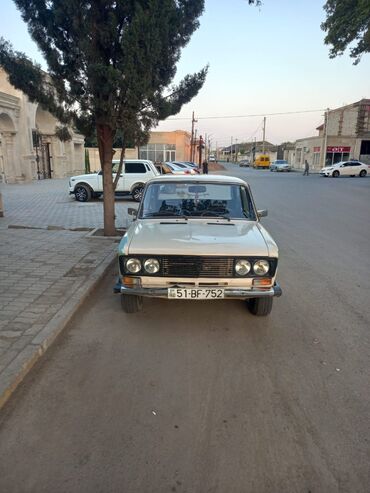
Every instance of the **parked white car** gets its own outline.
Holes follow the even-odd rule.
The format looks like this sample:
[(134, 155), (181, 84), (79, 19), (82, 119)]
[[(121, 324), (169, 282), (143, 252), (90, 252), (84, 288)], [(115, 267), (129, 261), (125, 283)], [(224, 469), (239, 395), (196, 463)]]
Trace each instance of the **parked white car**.
[[(141, 200), (145, 183), (151, 178), (161, 175), (152, 162), (148, 160), (125, 160), (123, 166), (117, 185), (116, 191), (116, 195), (126, 195), (131, 194), (134, 200), (138, 202)], [(69, 181), (69, 193), (74, 195), (77, 201), (85, 202), (91, 199), (100, 197), (103, 192), (103, 174), (101, 170), (99, 172), (75, 176), (71, 177)], [(119, 164), (119, 160), (114, 160), (112, 163), (113, 181), (115, 179)]]
[(370, 171), (370, 165), (361, 162), (356, 160), (352, 160), (348, 161), (343, 161), (327, 167), (322, 168), (319, 175), (326, 177), (333, 177), (335, 178), (341, 176), (356, 176), (365, 177)]
[(172, 174), (179, 175), (199, 174), (199, 170), (194, 168), (194, 167), (184, 164), (186, 163), (182, 163), (176, 162), (177, 163), (171, 162), (167, 162), (165, 163), (171, 170)]
[(126, 314), (141, 310), (144, 296), (181, 300), (217, 300), (227, 298), (246, 300), (250, 311), (256, 315), (263, 316), (271, 313), (273, 297), (281, 295), (281, 289), (276, 280), (278, 257), (278, 246), (260, 222), (260, 218), (267, 215), (267, 210), (257, 211), (248, 184), (239, 178), (214, 175), (184, 176), (166, 175), (150, 180), (146, 185), (143, 198), (138, 211), (130, 208), (129, 212), (136, 217), (120, 242), (118, 251), (119, 277), (114, 291), (121, 294), (121, 305)]

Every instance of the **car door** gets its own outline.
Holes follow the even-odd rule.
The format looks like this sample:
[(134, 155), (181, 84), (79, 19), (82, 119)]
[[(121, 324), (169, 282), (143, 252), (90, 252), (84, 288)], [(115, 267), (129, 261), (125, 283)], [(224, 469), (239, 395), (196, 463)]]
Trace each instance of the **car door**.
[[(124, 171), (123, 173), (124, 168), (124, 164), (123, 164), (119, 179), (115, 191), (119, 193), (124, 191)], [(112, 164), (112, 169), (113, 181), (116, 179), (117, 173), (119, 166), (119, 161), (114, 161)]]
[(125, 192), (130, 192), (133, 186), (138, 183), (144, 183), (148, 180), (149, 172), (146, 164), (142, 162), (133, 162), (127, 161), (125, 163), (124, 184), (124, 188)]

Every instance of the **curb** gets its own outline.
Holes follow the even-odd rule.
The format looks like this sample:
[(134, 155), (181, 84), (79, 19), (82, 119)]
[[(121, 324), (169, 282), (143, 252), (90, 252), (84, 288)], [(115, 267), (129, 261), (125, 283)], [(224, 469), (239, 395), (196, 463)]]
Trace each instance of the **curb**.
[(113, 263), (116, 257), (116, 251), (112, 251), (103, 260), (89, 277), (84, 284), (77, 288), (66, 303), (45, 326), (33, 340), (31, 344), (27, 345), (9, 365), (2, 371), (2, 380), (0, 383), (0, 410), (5, 404), (22, 381), (36, 363), (53, 343), (65, 328), (71, 319)]

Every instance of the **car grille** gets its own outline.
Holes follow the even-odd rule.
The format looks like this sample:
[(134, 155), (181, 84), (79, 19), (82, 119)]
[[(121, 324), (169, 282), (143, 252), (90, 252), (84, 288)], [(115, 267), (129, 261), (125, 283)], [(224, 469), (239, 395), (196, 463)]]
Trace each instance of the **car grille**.
[[(233, 278), (238, 277), (235, 273), (234, 267), (235, 261), (239, 258), (247, 258), (252, 264), (260, 258), (267, 258), (265, 257), (229, 257), (197, 256), (181, 256), (135, 255), (134, 257), (140, 259), (143, 263), (146, 258), (156, 258), (160, 263), (160, 271), (152, 276), (166, 277), (199, 278)], [(120, 270), (123, 275), (149, 275), (143, 271), (136, 274), (130, 274), (125, 269), (125, 256), (119, 256)], [(269, 276), (275, 275), (277, 264), (277, 258), (269, 259), (270, 267)], [(246, 277), (256, 277), (252, 270)]]
[(177, 256), (169, 256), (160, 258), (161, 268), (161, 275), (165, 277), (217, 277), (233, 277), (234, 258), (216, 257)]

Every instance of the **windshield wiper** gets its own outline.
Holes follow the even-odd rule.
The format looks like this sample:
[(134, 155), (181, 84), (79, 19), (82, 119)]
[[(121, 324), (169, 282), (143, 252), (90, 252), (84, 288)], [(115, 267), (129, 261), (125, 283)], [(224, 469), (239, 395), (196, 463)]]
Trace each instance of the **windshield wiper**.
[(188, 220), (188, 217), (184, 215), (178, 214), (171, 211), (160, 211), (153, 213), (149, 213), (144, 216), (144, 218), (153, 217), (153, 218), (157, 217), (161, 217), (161, 218), (165, 217), (178, 218)]

